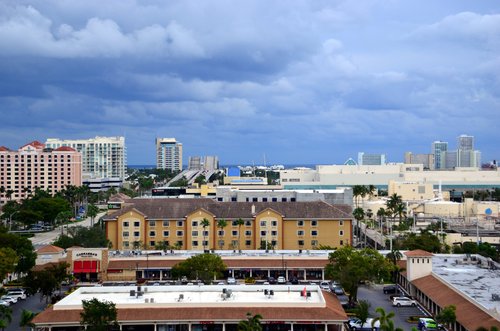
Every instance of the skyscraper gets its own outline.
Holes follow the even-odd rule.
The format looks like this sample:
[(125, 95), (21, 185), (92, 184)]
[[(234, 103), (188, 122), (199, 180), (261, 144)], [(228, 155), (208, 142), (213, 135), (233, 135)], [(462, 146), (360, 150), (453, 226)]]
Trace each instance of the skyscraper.
[(182, 143), (177, 142), (175, 138), (156, 138), (156, 165), (158, 169), (164, 169), (174, 171), (178, 171), (182, 170)]
[(474, 137), (463, 134), (457, 138), (457, 149), (460, 150), (464, 151), (467, 150), (474, 150)]
[(447, 152), (448, 148), (448, 142), (436, 141), (435, 140), (432, 144), (431, 149), (431, 153), (434, 154), (434, 169), (438, 170), (440, 169), (444, 169), (446, 168), (445, 159), (445, 153)]
[(457, 139), (457, 163), (456, 161), (458, 167), (481, 167), (480, 152), (474, 150), (474, 137), (462, 134)]
[(386, 164), (386, 155), (384, 154), (370, 154), (362, 152), (358, 152), (358, 164), (361, 165), (382, 165)]
[(84, 179), (104, 179), (117, 178), (122, 181), (125, 179), (126, 159), (125, 137), (97, 137), (89, 139), (65, 140), (50, 138), (45, 143), (46, 147), (56, 149), (64, 146), (71, 147), (82, 154), (82, 175)]

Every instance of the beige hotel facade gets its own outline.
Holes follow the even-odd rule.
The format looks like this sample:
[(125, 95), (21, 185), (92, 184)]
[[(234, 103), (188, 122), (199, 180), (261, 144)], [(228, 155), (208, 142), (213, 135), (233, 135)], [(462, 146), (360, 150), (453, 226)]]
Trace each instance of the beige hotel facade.
[[(114, 250), (153, 249), (162, 244), (171, 248), (187, 250), (249, 250), (265, 248), (266, 241), (269, 249), (288, 250), (315, 249), (321, 246), (340, 247), (352, 244), (351, 222), (352, 208), (347, 205), (331, 205), (323, 201), (301, 202), (220, 202), (209, 199), (150, 199), (124, 199), (116, 198), (109, 202), (110, 213), (104, 217), (106, 234)], [(217, 227), (218, 221), (223, 218), (228, 225), (222, 228)], [(203, 220), (208, 220), (210, 225), (203, 227)], [(241, 218), (243, 224), (237, 224)]]

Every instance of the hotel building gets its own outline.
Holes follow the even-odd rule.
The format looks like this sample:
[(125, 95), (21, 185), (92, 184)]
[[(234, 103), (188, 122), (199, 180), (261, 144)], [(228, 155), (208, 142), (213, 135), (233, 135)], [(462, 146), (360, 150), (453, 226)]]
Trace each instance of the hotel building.
[[(119, 199), (109, 202), (109, 207), (118, 209), (104, 217), (106, 234), (114, 249), (127, 250), (142, 248), (153, 249), (160, 244), (187, 250), (211, 250), (215, 249), (226, 250), (251, 250), (265, 248), (278, 250), (285, 249), (297, 250), (318, 248), (320, 246), (340, 247), (352, 243), (351, 225), (352, 209), (350, 205), (331, 205), (322, 201), (294, 202), (220, 202), (209, 199), (152, 199)], [(218, 220), (225, 220), (227, 224), (224, 228), (218, 226)], [(204, 220), (208, 220), (208, 225), (203, 226)]]
[(159, 169), (164, 169), (174, 171), (178, 171), (182, 170), (183, 165), (182, 160), (183, 155), (182, 152), (182, 143), (177, 142), (175, 138), (156, 138), (156, 167)]
[(126, 165), (126, 150), (124, 137), (98, 137), (90, 139), (65, 140), (50, 138), (45, 143), (48, 148), (54, 149), (65, 146), (71, 147), (81, 153), (82, 157), (82, 174), (84, 179), (100, 179), (117, 178), (121, 181), (125, 179)]
[(46, 189), (53, 193), (57, 192), (63, 189), (68, 185), (82, 186), (82, 168), (81, 154), (72, 148), (68, 147), (48, 148), (43, 144), (37, 141), (34, 141), (23, 146), (16, 151), (11, 150), (3, 146), (0, 147), (0, 187), (2, 187), (4, 192), (0, 195), (0, 204), (4, 204), (7, 200), (20, 200), (25, 198), (37, 188)]

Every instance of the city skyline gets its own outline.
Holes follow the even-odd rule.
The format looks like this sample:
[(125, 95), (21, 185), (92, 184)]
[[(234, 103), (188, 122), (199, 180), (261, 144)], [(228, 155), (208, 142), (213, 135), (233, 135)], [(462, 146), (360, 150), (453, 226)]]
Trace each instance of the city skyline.
[(0, 146), (16, 149), (33, 139), (42, 142), (49, 138), (86, 139), (97, 136), (125, 136), (129, 164), (155, 164), (155, 137), (174, 137), (184, 145), (184, 157), (199, 155), (217, 155), (223, 164), (340, 164), (359, 152), (385, 154), (388, 162), (402, 162), (405, 152), (431, 153), (430, 143), (439, 140), (453, 144), (461, 134), (471, 135), (484, 163), (500, 157), (497, 135), (490, 125), (499, 119), (500, 87), (495, 73), (500, 71), (497, 54), (500, 50), (500, 6), (494, 1), (390, 1), (285, 2), (243, 1), (236, 5), (230, 2), (150, 1), (145, 2), (121, 1), (73, 3), (69, 2), (27, 0), (0, 4)]

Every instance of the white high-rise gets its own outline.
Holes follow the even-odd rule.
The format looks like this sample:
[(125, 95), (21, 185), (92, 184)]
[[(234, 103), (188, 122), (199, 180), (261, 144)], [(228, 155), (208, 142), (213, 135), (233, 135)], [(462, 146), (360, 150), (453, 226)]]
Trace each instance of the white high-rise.
[(458, 167), (481, 167), (481, 152), (474, 150), (474, 137), (463, 134), (457, 138), (457, 160), (456, 162)]
[(159, 169), (165, 169), (173, 171), (181, 171), (183, 166), (182, 159), (182, 143), (177, 142), (175, 138), (156, 138), (156, 167)]
[(125, 138), (120, 136), (114, 137), (102, 137), (96, 136), (95, 138), (87, 139), (65, 140), (54, 138), (49, 138), (45, 143), (46, 147), (53, 148), (58, 148), (64, 146), (72, 147), (82, 154), (82, 175), (84, 179), (106, 179), (117, 178), (122, 181), (125, 179), (126, 167), (126, 153)]
[(433, 155), (434, 153), (434, 169), (438, 170), (441, 169), (445, 169), (446, 167), (446, 153), (448, 150), (448, 142), (438, 141), (434, 141), (432, 144), (431, 149)]

